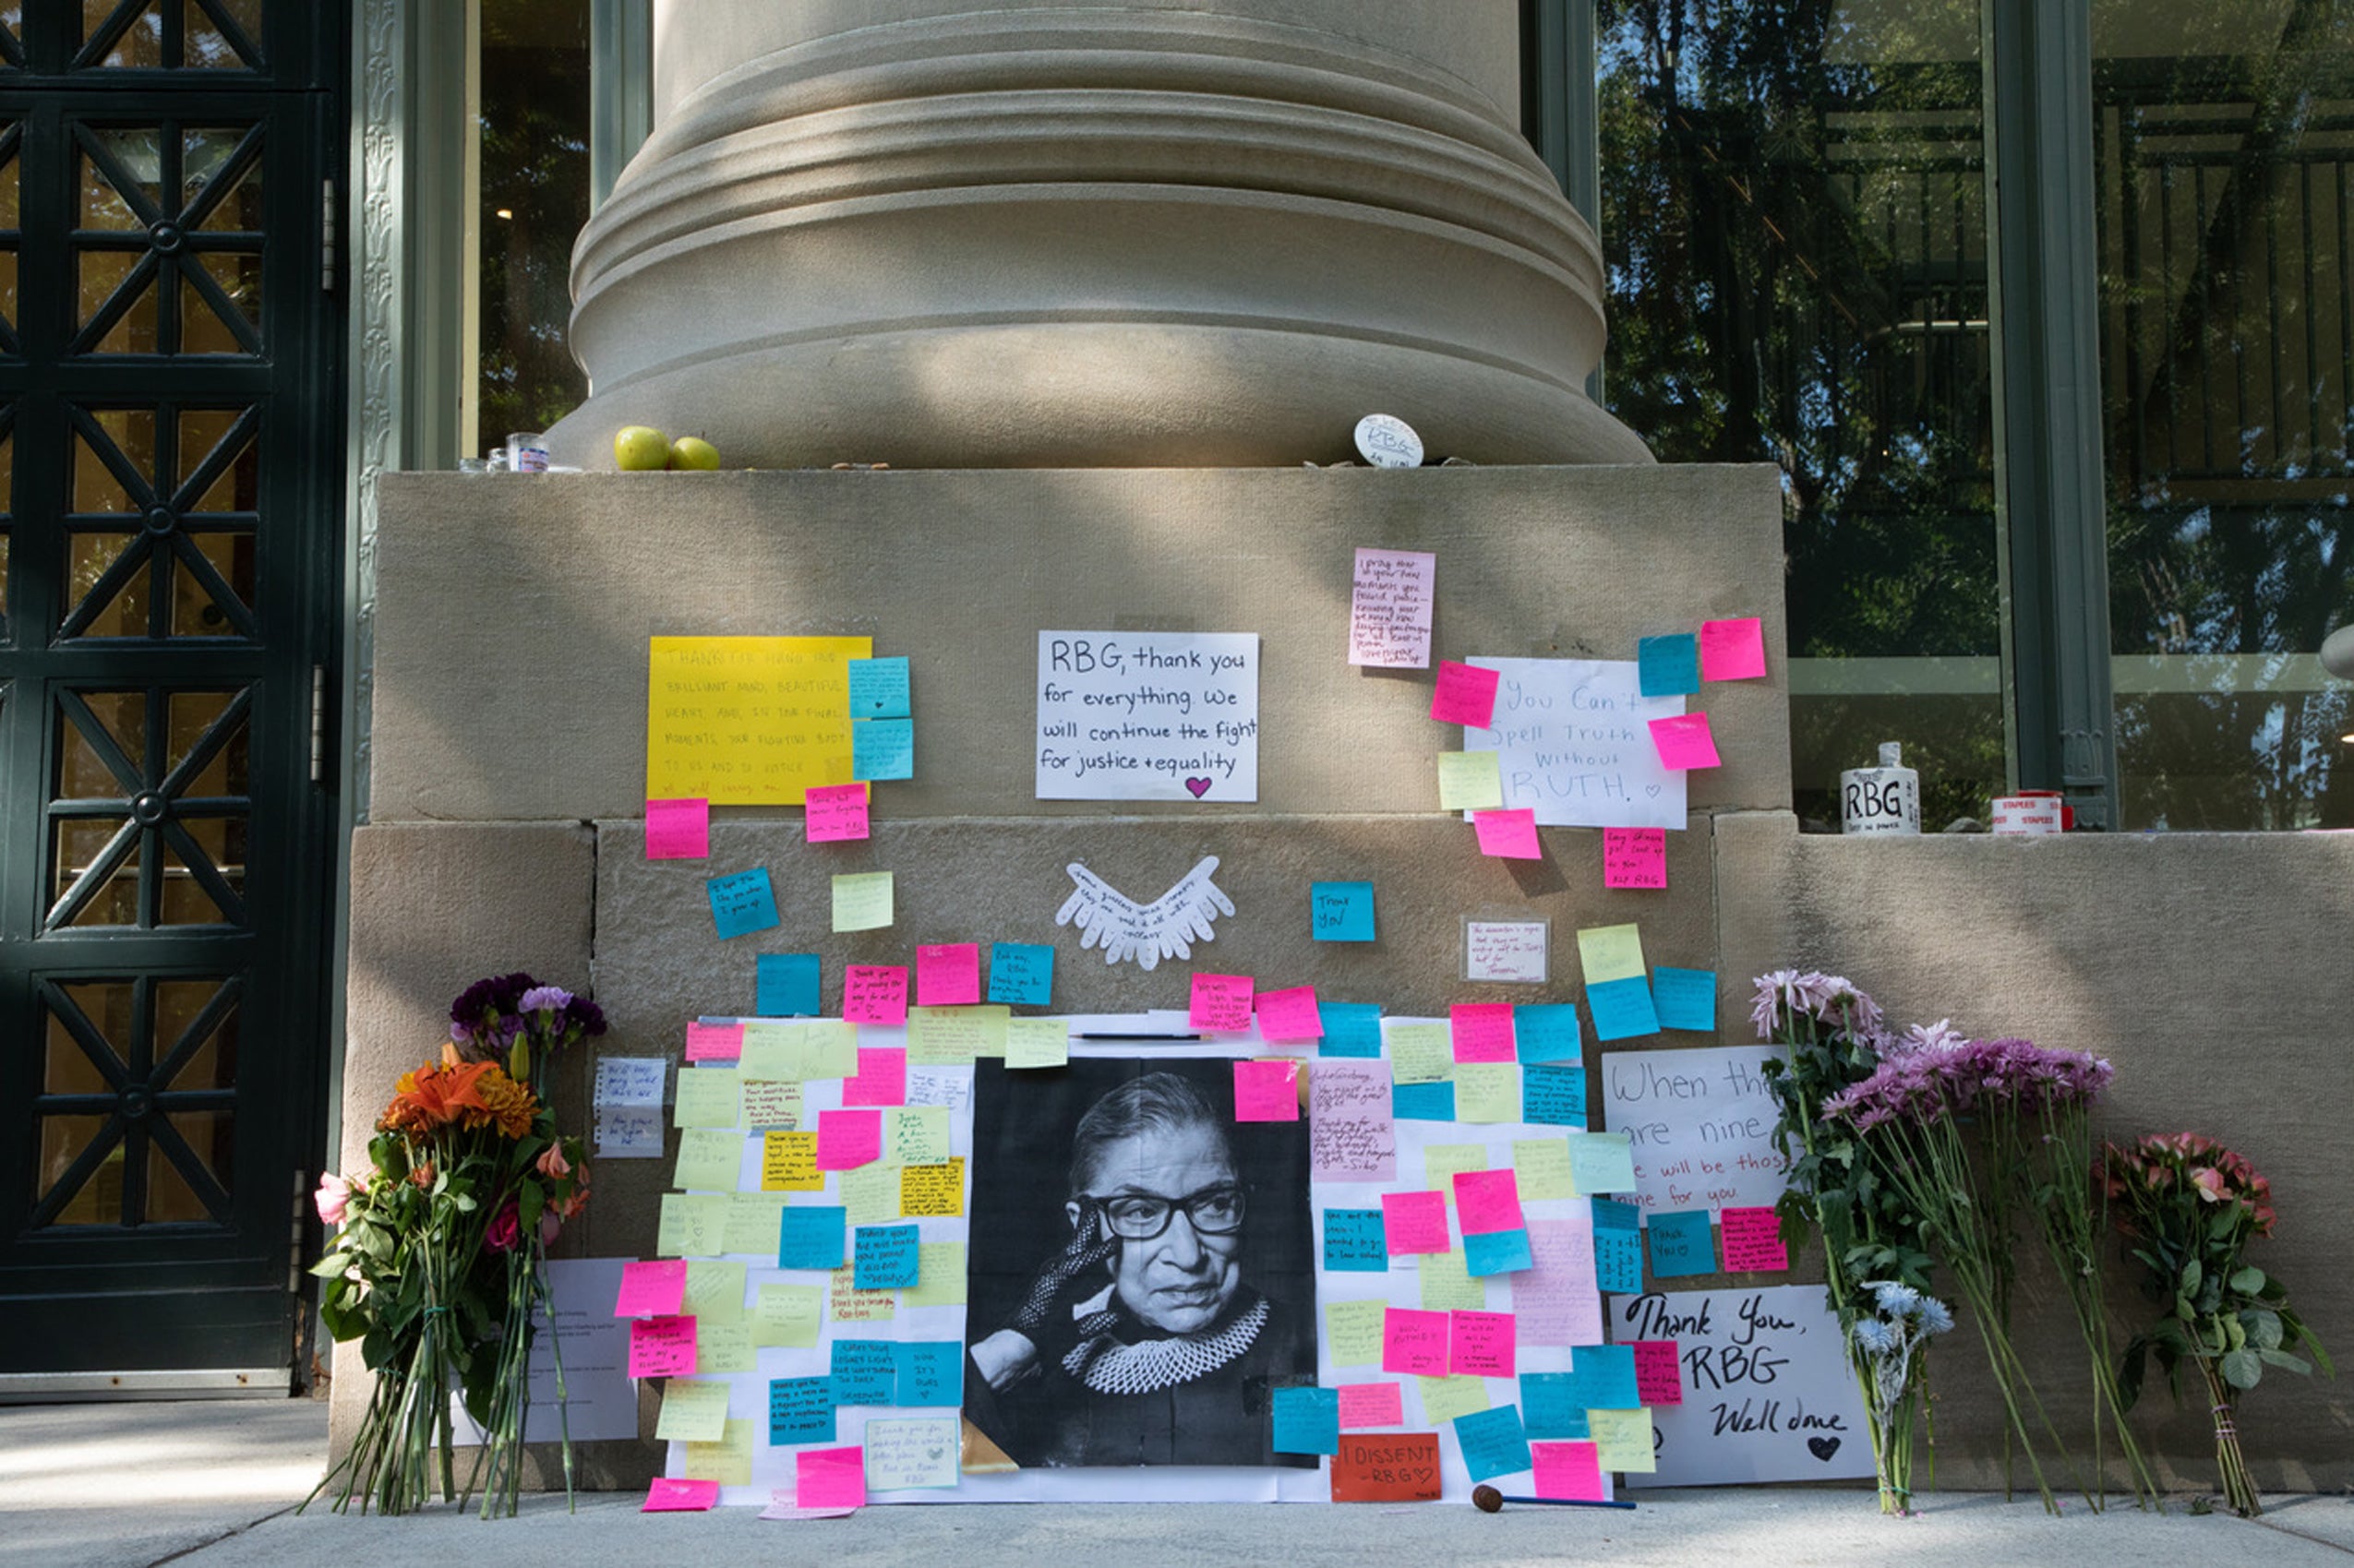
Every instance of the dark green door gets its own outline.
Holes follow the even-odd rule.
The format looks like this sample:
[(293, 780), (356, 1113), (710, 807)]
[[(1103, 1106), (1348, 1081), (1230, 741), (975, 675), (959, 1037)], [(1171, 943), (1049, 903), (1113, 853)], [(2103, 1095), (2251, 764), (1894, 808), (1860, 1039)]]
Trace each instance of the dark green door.
[(342, 7), (302, 0), (47, 0), (0, 16), (0, 1394), (38, 1392), (71, 1373), (238, 1372), (283, 1388), (297, 1359), (300, 1301), (291, 1276), (305, 1169), (320, 1140), (331, 803), (314, 766), (314, 691), (331, 690), (342, 469), (341, 317), (322, 218), (341, 180)]

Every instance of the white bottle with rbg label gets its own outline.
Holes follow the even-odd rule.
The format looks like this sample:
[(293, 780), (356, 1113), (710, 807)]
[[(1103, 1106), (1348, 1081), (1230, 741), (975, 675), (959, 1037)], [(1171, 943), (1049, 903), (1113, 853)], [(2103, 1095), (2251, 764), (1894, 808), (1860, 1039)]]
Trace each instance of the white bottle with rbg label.
[(1889, 835), (1918, 835), (1921, 832), (1918, 772), (1901, 765), (1901, 744), (1891, 742), (1879, 747), (1879, 767), (1851, 770), (1841, 774), (1841, 811), (1844, 834)]

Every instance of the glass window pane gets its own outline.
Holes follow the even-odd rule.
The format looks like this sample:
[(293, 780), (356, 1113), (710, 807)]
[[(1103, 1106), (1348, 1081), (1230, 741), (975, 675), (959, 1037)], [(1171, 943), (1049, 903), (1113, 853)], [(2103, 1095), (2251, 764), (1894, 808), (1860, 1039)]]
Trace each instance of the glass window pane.
[[(35, 1186), (45, 1200), (57, 1189), (84, 1150), (105, 1131), (112, 1119), (105, 1116), (47, 1116), (41, 1119), (41, 1167)], [(97, 1168), (74, 1189), (71, 1196), (51, 1223), (57, 1225), (118, 1225), (122, 1218), (122, 1146), (118, 1141)]]
[(480, 364), (478, 392), (480, 447), (498, 444), (509, 431), (546, 429), (586, 397), (585, 377), (567, 347), (571, 247), (588, 216), (590, 105), (588, 6), (584, 0), (483, 0), (481, 56)]

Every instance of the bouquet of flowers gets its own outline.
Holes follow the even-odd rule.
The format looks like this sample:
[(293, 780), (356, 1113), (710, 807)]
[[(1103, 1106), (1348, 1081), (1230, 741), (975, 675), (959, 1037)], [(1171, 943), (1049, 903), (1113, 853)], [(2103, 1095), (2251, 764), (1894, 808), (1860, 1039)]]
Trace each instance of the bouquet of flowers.
[[(606, 1027), (596, 1005), (520, 973), (479, 981), (452, 1004), (450, 1038), (438, 1057), (401, 1078), (369, 1145), (370, 1169), (352, 1176), (324, 1174), (315, 1199), (321, 1220), (336, 1229), (313, 1274), (326, 1279), (321, 1317), (337, 1341), (358, 1339), (376, 1384), (352, 1447), (312, 1496), (342, 1480), (333, 1507), (342, 1512), (355, 1497), (389, 1514), (414, 1511), (431, 1499), (437, 1466), (441, 1497), (455, 1497), (450, 1392), (457, 1390), (484, 1436), (467, 1488), (483, 1487), (483, 1515), (517, 1509), (534, 1311), (546, 1303), (545, 1258), (562, 1224), (585, 1206), (589, 1185), (582, 1140), (559, 1133), (540, 1092), (553, 1056)], [(573, 1461), (567, 1433), (562, 1456), (569, 1494)], [(563, 1374), (556, 1362), (560, 1415)]]
[(1910, 1404), (1918, 1394), (1914, 1364), (1916, 1354), (1925, 1353), (1929, 1338), (1950, 1332), (1954, 1321), (1945, 1303), (1897, 1280), (1866, 1283), (1869, 1310), (1856, 1318), (1850, 1330), (1851, 1352), (1865, 1367), (1869, 1412), (1874, 1431), (1904, 1430), (1908, 1441), (1880, 1460), (1880, 1481), (1884, 1513), (1889, 1511), (1892, 1497), (1899, 1501), (1895, 1512), (1903, 1513), (1910, 1493)]
[(2145, 1266), (2144, 1289), (2161, 1309), (2157, 1323), (2127, 1345), (2118, 1381), (2120, 1398), (2129, 1407), (2142, 1389), (2147, 1358), (2154, 1353), (2179, 1397), (2181, 1364), (2197, 1365), (2211, 1408), (2227, 1503), (2244, 1517), (2261, 1512), (2257, 1493), (2239, 1442), (2233, 1408), (2238, 1395), (2258, 1385), (2266, 1366), (2310, 1374), (2312, 1361), (2334, 1375), (2332, 1363), (2317, 1339), (2288, 1304), (2282, 1282), (2243, 1259), (2249, 1242), (2272, 1234), (2276, 1219), (2268, 1181), (2243, 1157), (2206, 1137), (2185, 1133), (2145, 1136), (2131, 1146), (2106, 1145), (2098, 1173), (2129, 1251)]

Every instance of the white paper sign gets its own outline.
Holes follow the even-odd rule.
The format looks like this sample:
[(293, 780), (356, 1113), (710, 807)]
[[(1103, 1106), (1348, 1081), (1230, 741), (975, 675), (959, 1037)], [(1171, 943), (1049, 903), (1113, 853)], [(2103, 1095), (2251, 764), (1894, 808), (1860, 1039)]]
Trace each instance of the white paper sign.
[(1648, 1212), (1771, 1206), (1784, 1194), (1785, 1161), (1772, 1139), (1779, 1113), (1761, 1069), (1763, 1062), (1781, 1054), (1776, 1047), (1753, 1046), (1606, 1053), (1602, 1057), (1602, 1095), (1606, 1130), (1628, 1134), (1638, 1186), (1630, 1200)]
[[(556, 1442), (567, 1431), (574, 1442), (638, 1437), (638, 1403), (635, 1384), (628, 1375), (629, 1321), (612, 1315), (626, 1259), (548, 1260), (546, 1278), (559, 1332), (552, 1350), (546, 1310), (534, 1311), (536, 1331), (532, 1345), (524, 1440), (530, 1442)], [(451, 1394), (452, 1434), (458, 1443), (479, 1444), (483, 1433), (465, 1411), (461, 1394)], [(556, 1359), (560, 1354), (565, 1396), (561, 1412), (558, 1408)]]
[(1219, 864), (1217, 856), (1205, 856), (1183, 879), (1149, 904), (1141, 905), (1108, 884), (1081, 863), (1072, 863), (1065, 869), (1076, 886), (1055, 916), (1057, 926), (1076, 924), (1084, 949), (1100, 949), (1107, 965), (1132, 959), (1148, 972), (1163, 958), (1190, 959), (1194, 943), (1214, 940), (1213, 923), (1220, 914), (1233, 915), (1235, 905), (1210, 878)]
[(943, 1416), (868, 1419), (864, 1429), (863, 1442), (866, 1483), (870, 1492), (958, 1487), (961, 1435), (959, 1417), (952, 1414)]
[(1359, 548), (1355, 552), (1348, 662), (1354, 666), (1427, 668), (1430, 659), (1435, 563), (1434, 553)]
[(1215, 634), (1042, 630), (1039, 634), (1035, 793), (1038, 799), (1256, 801), (1259, 637), (1254, 633)]
[(1647, 721), (1685, 712), (1684, 696), (1644, 698), (1640, 694), (1635, 662), (1472, 657), (1468, 664), (1500, 672), (1491, 729), (1465, 728), (1464, 749), (1498, 752), (1504, 809), (1533, 808), (1538, 825), (1686, 828), (1686, 772), (1661, 767)]
[(605, 1057), (597, 1061), (593, 1099), (593, 1151), (598, 1158), (660, 1158), (664, 1153), (665, 1125), (662, 1110), (667, 1075), (667, 1059)]
[(1875, 1473), (1860, 1391), (1844, 1348), (1840, 1327), (1819, 1285), (1670, 1293), (1608, 1299), (1612, 1341), (1675, 1340), (1677, 1344), (1684, 1400), (1677, 1406), (1652, 1406), (1657, 1466), (1653, 1473), (1627, 1473), (1628, 1487), (1697, 1486), (1871, 1477)]
[(1497, 922), (1469, 920), (1465, 922), (1465, 980), (1543, 984), (1548, 980), (1549, 921)]

